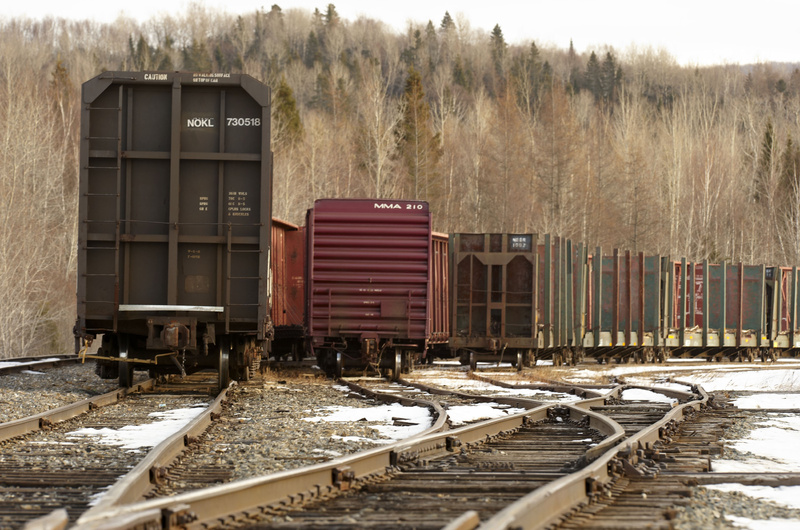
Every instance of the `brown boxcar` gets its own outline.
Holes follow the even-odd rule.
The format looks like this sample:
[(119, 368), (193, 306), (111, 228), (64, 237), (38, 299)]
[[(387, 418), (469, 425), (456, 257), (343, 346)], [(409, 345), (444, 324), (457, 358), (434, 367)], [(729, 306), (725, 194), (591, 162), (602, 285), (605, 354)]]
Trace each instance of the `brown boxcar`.
[(230, 376), (245, 378), (258, 359), (270, 329), (268, 282), (271, 208), (270, 93), (267, 87), (247, 75), (220, 73), (148, 72), (106, 72), (84, 83), (82, 91), (78, 272), (76, 346), (84, 352), (90, 340), (102, 334), (98, 365), (102, 376), (113, 377), (118, 372), (121, 385), (130, 385), (134, 362), (154, 372), (191, 372), (208, 366), (220, 369), (220, 383), (226, 385)]
[(420, 201), (401, 201), (378, 199), (318, 199), (307, 215), (307, 274), (307, 331), (312, 349), (321, 367), (329, 374), (338, 375), (347, 367), (391, 369), (393, 377), (398, 377), (401, 370), (409, 367), (417, 355), (425, 356), (432, 338), (431, 287), (435, 273), (430, 213), (427, 203)]
[(530, 234), (475, 234), (457, 233), (451, 237), (452, 325), (450, 348), (457, 352), (462, 362), (474, 366), (477, 361), (507, 360), (521, 365), (526, 354), (531, 359), (533, 350), (537, 345), (536, 307), (537, 259), (536, 235)]
[(305, 246), (305, 229), (293, 224), (273, 218), (272, 223), (271, 252), (271, 280), (272, 284), (271, 309), (272, 322), (274, 326), (274, 336), (272, 342), (272, 353), (279, 361), (289, 354), (294, 360), (300, 360), (304, 354), (304, 350), (305, 272), (304, 268)]

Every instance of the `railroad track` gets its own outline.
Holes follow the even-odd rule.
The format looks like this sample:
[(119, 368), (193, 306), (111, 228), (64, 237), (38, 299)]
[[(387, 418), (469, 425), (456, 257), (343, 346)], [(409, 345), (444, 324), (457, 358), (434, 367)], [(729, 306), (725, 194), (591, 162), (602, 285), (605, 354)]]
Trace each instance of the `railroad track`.
[[(484, 411), (488, 407), (496, 410), (498, 415), (510, 411), (518, 412), (523, 409), (531, 409), (543, 404), (539, 401), (518, 397), (490, 396), (461, 392), (403, 380), (388, 382), (382, 379), (360, 379), (344, 379), (343, 383), (348, 384), (353, 391), (372, 397), (379, 398), (383, 396), (399, 400), (423, 400), (427, 402), (439, 404), (447, 415), (447, 423), (449, 427), (475, 422), (479, 420), (469, 417), (468, 409), (481, 407)], [(454, 416), (453, 411), (463, 412), (468, 419), (462, 422)]]
[[(310, 392), (311, 387), (302, 383), (296, 383), (286, 388), (274, 387), (264, 388), (260, 383), (241, 383), (229, 395), (233, 397), (225, 402), (219, 419), (209, 430), (192, 440), (191, 446), (170, 465), (164, 468), (160, 479), (145, 497), (152, 498), (169, 496), (251, 477), (247, 469), (241, 469), (234, 463), (214, 456), (221, 448), (232, 447), (248, 454), (259, 454), (262, 459), (281, 461), (281, 468), (274, 466), (268, 470), (274, 472), (284, 468), (300, 467), (322, 461), (333, 460), (334, 457), (318, 454), (264, 455), (260, 440), (252, 439), (259, 434), (254, 434), (235, 419), (243, 414), (253, 415), (247, 404), (247, 400), (259, 400), (262, 391), (286, 395), (287, 402), (297, 392)], [(427, 431), (437, 431), (444, 427), (444, 411), (437, 403), (427, 400), (418, 391), (416, 396), (400, 396), (371, 391), (352, 383), (349, 387), (355, 392), (361, 393), (364, 397), (355, 400), (338, 390), (333, 390), (353, 406), (357, 405), (369, 408), (377, 404), (398, 402), (405, 406), (428, 408), (436, 420)], [(307, 434), (291, 427), (282, 421), (284, 414), (296, 414), (302, 409), (319, 408), (342, 400), (326, 401), (325, 395), (314, 394), (317, 400), (312, 403), (306, 400), (294, 403), (291, 407), (284, 401), (285, 408), (270, 411), (272, 416), (266, 418), (254, 417), (254, 421), (274, 425), (274, 429), (295, 431), (295, 438), (286, 440), (288, 452), (300, 453), (296, 441)], [(269, 467), (267, 463), (262, 469)]]
[[(171, 412), (189, 407), (207, 407), (216, 391), (216, 375), (195, 374), (180, 388), (154, 386), (152, 379), (132, 388), (117, 391), (0, 425), (0, 528), (22, 528), (26, 523), (50, 514), (55, 509), (61, 510), (59, 520), (73, 522), (110, 487), (137, 466), (147, 454), (147, 441), (138, 442), (134, 426), (158, 423), (154, 415), (168, 418)], [(103, 436), (116, 436), (119, 440), (103, 442)]]
[[(692, 495), (691, 490), (692, 486), (705, 483), (710, 484), (718, 481), (741, 482), (748, 479), (727, 474), (723, 478), (711, 472), (711, 456), (720, 454), (722, 450), (720, 439), (725, 430), (735, 421), (746, 416), (746, 412), (735, 409), (712, 409), (691, 414), (672, 430), (665, 441), (644, 451), (644, 458), (648, 463), (646, 468), (621, 470), (611, 481), (606, 495), (597, 497), (556, 524), (553, 528), (576, 530), (645, 528), (670, 530), (677, 515), (676, 508), (687, 504)], [(759, 479), (750, 476), (750, 480), (769, 483), (769, 474), (759, 474)], [(784, 485), (789, 478), (784, 476), (780, 479)]]
[[(297, 520), (301, 517), (293, 509), (300, 506), (311, 520), (319, 516), (319, 510), (335, 512), (339, 509), (327, 502), (364, 504), (380, 490), (390, 497), (398, 491), (403, 498), (411, 488), (429, 501), (419, 518), (430, 518), (431, 503), (442, 493), (438, 503), (443, 515), (433, 523), (440, 526), (462, 515), (471, 504), (457, 499), (492, 498), (485, 506), (483, 515), (487, 517), (535, 488), (565, 476), (601, 455), (624, 436), (624, 430), (612, 420), (571, 405), (540, 405), (525, 412), (442, 432), (443, 417), (427, 433), (411, 439), (293, 471), (249, 479), (164, 498), (152, 499), (135, 505), (121, 506), (81, 519), (79, 528), (130, 527), (149, 524), (160, 525), (165, 521), (178, 521), (186, 527), (238, 527), (256, 524), (295, 524), (284, 516)], [(395, 503), (396, 510), (379, 510), (379, 504), (390, 505), (390, 501), (374, 503), (378, 524), (407, 518), (408, 502)], [(342, 517), (337, 524), (352, 525), (352, 513)], [(604, 401), (602, 396), (583, 402), (587, 405)], [(347, 500), (353, 494), (367, 497)], [(406, 400), (410, 397), (401, 395), (394, 399)], [(311, 503), (322, 502), (317, 508)]]
[[(673, 403), (626, 398), (622, 387), (574, 403), (543, 405), (515, 415), (442, 432), (429, 432), (416, 438), (304, 468), (126, 505), (110, 505), (80, 519), (77, 528), (131, 528), (148, 524), (156, 528), (269, 528), (383, 526), (425, 528), (583, 528), (668, 527), (693, 485), (732, 479), (708, 473), (710, 456), (720, 450), (719, 436), (743, 411), (708, 406), (709, 398), (699, 387), (690, 392), (659, 390), (673, 399)], [(387, 389), (401, 386), (404, 390), (393, 398), (403, 400), (431, 397), (406, 385), (373, 384), (367, 391), (385, 395)], [(774, 476), (774, 483), (800, 483), (800, 476)], [(446, 410), (450, 398), (439, 396), (430, 402)], [(759, 478), (741, 476), (738, 480), (756, 482)]]
[[(442, 458), (428, 459), (410, 458), (405, 462), (399, 461), (388, 474), (355, 484), (347, 491), (330, 500), (323, 500), (292, 510), (287, 506), (266, 512), (263, 522), (273, 528), (306, 528), (310, 526), (341, 527), (346, 526), (439, 529), (461, 516), (466, 505), (476, 511), (479, 519), (486, 519), (531, 491), (579, 468), (587, 450), (601, 442), (605, 436), (588, 426), (588, 422), (571, 420), (567, 409), (548, 409), (546, 417), (524, 422), (515, 429), (501, 432), (470, 444), (453, 444), (450, 455)], [(241, 523), (243, 528), (251, 525), (250, 521)]]

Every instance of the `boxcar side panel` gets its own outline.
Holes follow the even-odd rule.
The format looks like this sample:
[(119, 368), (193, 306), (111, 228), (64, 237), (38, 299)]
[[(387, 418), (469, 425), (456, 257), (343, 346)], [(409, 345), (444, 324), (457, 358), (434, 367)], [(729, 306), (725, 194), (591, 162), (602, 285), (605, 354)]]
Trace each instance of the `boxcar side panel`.
[(307, 217), (308, 254), (307, 259), (308, 305), (307, 312), (308, 332), (315, 345), (330, 339), (370, 339), (398, 341), (424, 341), (429, 338), (431, 328), (428, 304), (431, 275), (431, 217), (427, 203), (418, 201), (363, 200), (357, 199), (322, 199), (315, 202)]

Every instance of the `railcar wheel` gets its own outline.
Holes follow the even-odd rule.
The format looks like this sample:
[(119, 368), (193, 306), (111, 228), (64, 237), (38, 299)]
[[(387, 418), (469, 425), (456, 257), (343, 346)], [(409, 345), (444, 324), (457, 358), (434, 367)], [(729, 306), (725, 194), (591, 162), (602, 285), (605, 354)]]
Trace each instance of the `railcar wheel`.
[(523, 350), (517, 350), (516, 359), (516, 365), (517, 371), (522, 371), (525, 359), (525, 354), (524, 356)]
[(336, 352), (335, 357), (335, 361), (333, 373), (334, 377), (341, 378), (343, 374), (343, 356), (342, 352)]
[(293, 341), (291, 347), (291, 354), (293, 361), (298, 362), (302, 360), (300, 352), (300, 346), (297, 341)]
[(129, 388), (133, 385), (134, 373), (134, 364), (127, 361), (129, 353), (129, 340), (127, 336), (119, 334), (117, 339), (119, 347), (119, 355), (120, 359), (127, 359), (119, 361), (119, 388)]
[(228, 387), (231, 381), (230, 374), (230, 355), (232, 347), (230, 339), (222, 340), (219, 348), (218, 369), (219, 376), (218, 377), (219, 387), (220, 391)]
[(403, 353), (401, 348), (395, 348), (392, 366), (391, 367), (391, 380), (395, 381), (399, 380), (400, 376), (403, 366)]
[(477, 360), (475, 352), (470, 352), (469, 355), (469, 369), (472, 371), (476, 371), (477, 365)]

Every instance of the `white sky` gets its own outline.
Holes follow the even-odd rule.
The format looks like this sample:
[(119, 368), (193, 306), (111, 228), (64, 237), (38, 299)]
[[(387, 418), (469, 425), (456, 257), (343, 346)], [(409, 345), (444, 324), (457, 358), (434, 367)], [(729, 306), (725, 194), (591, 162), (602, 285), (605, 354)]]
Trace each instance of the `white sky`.
[[(363, 15), (380, 20), (402, 32), (409, 20), (425, 23), (430, 20), (438, 27), (446, 10), (458, 22), (463, 15), (473, 29), (489, 31), (498, 23), (508, 42), (513, 44), (533, 40), (540, 46), (551, 45), (566, 49), (571, 38), (578, 53), (611, 44), (618, 55), (625, 53), (633, 44), (638, 48), (665, 49), (682, 64), (746, 63), (759, 61), (800, 62), (800, 48), (796, 44), (796, 26), (800, 13), (800, 3), (795, 0), (762, 0), (758, 2), (733, 2), (718, 0), (675, 0), (655, 3), (638, 0), (529, 0), (525, 2), (507, 0), (477, 1), (406, 0), (399, 2), (364, 0), (312, 1), (204, 0), (194, 3), (234, 14), (248, 13), (262, 7), (268, 10), (275, 2), (284, 10), (299, 8), (324, 10), (328, 3), (333, 3), (341, 17), (352, 21)], [(74, 19), (91, 19), (101, 22), (112, 22), (123, 10), (126, 15), (142, 20), (162, 14), (183, 15), (190, 2), (186, 0), (140, 0), (124, 3), (91, 1), (66, 3), (62, 0), (28, 0), (8, 3), (0, 10), (0, 17), (23, 16), (38, 19), (50, 15)]]

